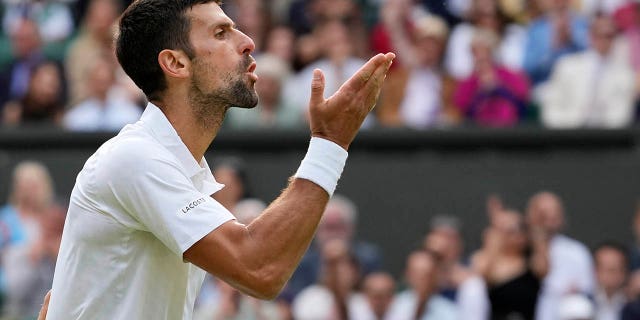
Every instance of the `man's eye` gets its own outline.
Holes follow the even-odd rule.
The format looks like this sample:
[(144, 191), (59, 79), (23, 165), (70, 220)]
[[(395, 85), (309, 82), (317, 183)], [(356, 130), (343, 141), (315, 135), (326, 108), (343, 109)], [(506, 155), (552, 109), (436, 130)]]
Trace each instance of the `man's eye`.
[(217, 38), (224, 38), (226, 34), (226, 31), (224, 30), (220, 30), (218, 31), (213, 35)]

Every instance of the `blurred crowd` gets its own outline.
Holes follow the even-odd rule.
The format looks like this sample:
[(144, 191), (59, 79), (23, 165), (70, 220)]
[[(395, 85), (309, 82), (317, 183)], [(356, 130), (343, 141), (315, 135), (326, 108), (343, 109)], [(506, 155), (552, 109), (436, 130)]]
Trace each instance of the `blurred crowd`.
[[(195, 305), (195, 320), (231, 319), (236, 320), (483, 320), (640, 320), (640, 207), (631, 223), (636, 241), (626, 244), (610, 241), (602, 242), (591, 250), (579, 241), (562, 234), (565, 223), (564, 204), (559, 195), (545, 190), (532, 195), (521, 211), (506, 206), (498, 196), (489, 195), (485, 204), (488, 224), (479, 239), (465, 245), (462, 234), (462, 223), (473, 223), (448, 215), (432, 216), (424, 236), (406, 247), (408, 253), (402, 274), (393, 274), (384, 269), (384, 257), (377, 243), (357, 238), (358, 206), (345, 195), (334, 195), (327, 206), (313, 242), (301, 261), (300, 265), (280, 295), (274, 301), (262, 301), (244, 295), (224, 282), (208, 274)], [(24, 161), (14, 168), (8, 203), (0, 208), (0, 320), (24, 320), (35, 319), (43, 297), (51, 285), (65, 218), (65, 208), (56, 200), (52, 181), (47, 168), (38, 162)], [(213, 197), (231, 211), (240, 223), (249, 224), (265, 209), (266, 203), (252, 196), (243, 162), (236, 158), (216, 159), (213, 171), (216, 181), (227, 185)]]
[[(327, 81), (326, 96), (330, 95), (369, 57), (378, 52), (395, 51), (397, 56), (374, 113), (366, 120), (365, 127), (445, 128), (462, 126), (505, 127), (528, 125), (556, 128), (623, 128), (637, 123), (640, 98), (640, 2), (636, 0), (237, 0), (225, 2), (224, 8), (240, 29), (254, 39), (260, 79), (256, 85), (260, 98), (259, 107), (252, 110), (230, 110), (224, 128), (241, 129), (267, 128), (290, 129), (306, 127), (307, 107), (313, 68), (323, 68)], [(2, 0), (0, 43), (0, 119), (3, 127), (43, 125), (78, 131), (117, 131), (124, 125), (137, 120), (146, 103), (144, 96), (117, 64), (112, 45), (118, 17), (130, 0)]]
[[(506, 127), (529, 125), (551, 128), (625, 128), (637, 123), (640, 105), (640, 0), (227, 0), (223, 6), (240, 29), (255, 40), (260, 106), (251, 110), (231, 109), (225, 122), (225, 129), (305, 128), (312, 70), (319, 67), (325, 72), (327, 97), (374, 53), (392, 51), (398, 53), (375, 110), (366, 121), (364, 127), (452, 128), (461, 126)], [(467, 256), (461, 234), (462, 221), (452, 216), (435, 217), (421, 244), (406, 257), (405, 272), (400, 278), (382, 269), (383, 257), (378, 245), (356, 238), (357, 206), (345, 196), (335, 196), (326, 209), (314, 242), (282, 294), (272, 302), (253, 300), (212, 277), (206, 280), (196, 306), (196, 319), (364, 319), (476, 319), (599, 320), (640, 318), (640, 209), (633, 223), (637, 242), (626, 245), (609, 241), (591, 249), (563, 234), (564, 218), (562, 199), (554, 193), (540, 192), (520, 211), (504, 206), (499, 197), (487, 197), (488, 225), (479, 242), (481, 248)], [(112, 43), (118, 17), (130, 0), (2, 0), (0, 40), (0, 128), (58, 127), (74, 131), (115, 131), (137, 120), (146, 104), (145, 97), (117, 65)], [(51, 282), (65, 216), (64, 206), (58, 203), (47, 168), (36, 162), (22, 162), (15, 168), (9, 198), (0, 211), (0, 319), (33, 319)], [(249, 224), (266, 205), (251, 196), (240, 160), (228, 159), (215, 167), (215, 179), (228, 186), (214, 196), (243, 222)]]

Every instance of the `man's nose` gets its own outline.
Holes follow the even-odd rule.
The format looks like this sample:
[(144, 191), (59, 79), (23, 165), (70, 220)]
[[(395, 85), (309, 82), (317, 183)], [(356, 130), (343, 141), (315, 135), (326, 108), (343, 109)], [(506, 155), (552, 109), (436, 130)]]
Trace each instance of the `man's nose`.
[(248, 54), (252, 53), (255, 49), (255, 44), (253, 40), (248, 36), (242, 32), (240, 32), (241, 38), (241, 40), (239, 48), (240, 53), (244, 54)]

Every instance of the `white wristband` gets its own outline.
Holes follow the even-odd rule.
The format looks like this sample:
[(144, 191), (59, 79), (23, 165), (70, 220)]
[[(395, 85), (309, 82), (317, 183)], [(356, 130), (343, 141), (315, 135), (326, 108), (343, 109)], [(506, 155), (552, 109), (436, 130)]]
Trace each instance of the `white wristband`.
[(331, 197), (335, 189), (338, 181), (340, 177), (347, 159), (348, 152), (335, 143), (328, 140), (316, 137), (312, 137), (310, 141), (308, 150), (305, 157), (302, 161), (294, 177), (310, 180), (324, 189)]

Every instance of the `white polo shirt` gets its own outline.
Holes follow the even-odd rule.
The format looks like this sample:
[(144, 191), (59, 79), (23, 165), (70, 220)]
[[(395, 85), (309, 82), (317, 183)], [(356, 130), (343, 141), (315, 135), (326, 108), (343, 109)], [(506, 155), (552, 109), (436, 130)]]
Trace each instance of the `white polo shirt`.
[(204, 158), (198, 164), (162, 112), (150, 103), (138, 122), (127, 126), (115, 137), (104, 144), (88, 160), (78, 176), (71, 197), (55, 273), (47, 320), (91, 319), (128, 320), (160, 320), (191, 319), (195, 300), (206, 273), (193, 264), (183, 261), (183, 253), (195, 243), (220, 225), (234, 218), (232, 214), (209, 196), (224, 186), (216, 182)]

